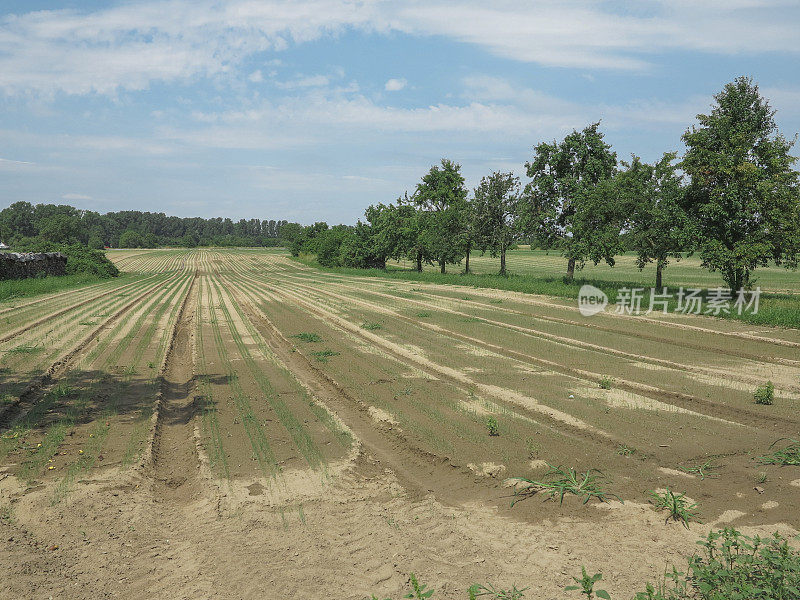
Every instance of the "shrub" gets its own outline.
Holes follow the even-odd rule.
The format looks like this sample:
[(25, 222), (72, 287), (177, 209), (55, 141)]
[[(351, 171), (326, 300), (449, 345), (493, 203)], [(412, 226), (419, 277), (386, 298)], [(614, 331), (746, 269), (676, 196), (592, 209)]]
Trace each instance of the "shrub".
[(31, 240), (15, 248), (22, 252), (60, 252), (67, 256), (66, 275), (86, 273), (103, 278), (116, 277), (119, 273), (117, 267), (106, 257), (104, 252), (87, 247), (80, 244), (62, 245), (50, 242)]
[(599, 384), (600, 388), (607, 390), (611, 389), (612, 385), (612, 378), (606, 375), (605, 375), (601, 377)]
[(499, 436), (499, 425), (497, 419), (494, 417), (489, 417), (486, 424), (490, 436)]
[(774, 387), (773, 382), (769, 381), (758, 387), (754, 394), (753, 393), (755, 403), (762, 405), (772, 405), (774, 400)]
[(689, 559), (687, 573), (681, 573), (674, 569), (657, 588), (649, 583), (644, 591), (636, 594), (635, 600), (708, 600), (747, 599), (780, 600), (800, 597), (800, 552), (790, 547), (785, 539), (776, 533), (770, 538), (748, 537), (731, 528), (727, 528), (716, 532), (710, 532), (705, 540), (698, 543), (704, 548), (704, 552)]

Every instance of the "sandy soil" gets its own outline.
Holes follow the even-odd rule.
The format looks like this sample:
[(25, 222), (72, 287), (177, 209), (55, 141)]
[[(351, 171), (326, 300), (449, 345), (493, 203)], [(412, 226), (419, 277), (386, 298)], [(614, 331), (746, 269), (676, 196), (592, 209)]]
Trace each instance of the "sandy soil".
[[(561, 599), (582, 565), (604, 573), (604, 587), (616, 598), (627, 598), (662, 575), (665, 565), (683, 566), (705, 532), (730, 523), (750, 533), (794, 535), (800, 523), (795, 470), (762, 467), (752, 460), (779, 436), (796, 434), (797, 387), (791, 335), (741, 331), (737, 326), (652, 322), (639, 329), (612, 315), (587, 324), (559, 302), (504, 293), (390, 282), (321, 274), (276, 255), (229, 251), (119, 253), (119, 264), (146, 277), (115, 290), (55, 295), (21, 308), (28, 315), (0, 334), (8, 345), (37, 342), (50, 330), (53, 349), (37, 359), (47, 378), (8, 361), (5, 377), (28, 390), (0, 421), (0, 598), (334, 598), (403, 597), (411, 571), (436, 591), (434, 599), (464, 598), (471, 583), (528, 586), (527, 598)], [(511, 507), (507, 476), (543, 477), (548, 462), (602, 470), (624, 502), (588, 503), (567, 496), (563, 505), (535, 496)], [(683, 489), (700, 504), (704, 524), (670, 524), (646, 502), (648, 489)], [(775, 408), (754, 406), (746, 396), (777, 361), (783, 361)], [(708, 460), (719, 467), (706, 479), (680, 469)], [(682, 370), (681, 356), (693, 352), (709, 359)], [(487, 436), (485, 421), (497, 417), (501, 436)], [(68, 324), (94, 314), (95, 323), (80, 331)], [(614, 377), (613, 389), (602, 390), (596, 382), (604, 373)], [(303, 331), (318, 335), (319, 342), (297, 338)]]

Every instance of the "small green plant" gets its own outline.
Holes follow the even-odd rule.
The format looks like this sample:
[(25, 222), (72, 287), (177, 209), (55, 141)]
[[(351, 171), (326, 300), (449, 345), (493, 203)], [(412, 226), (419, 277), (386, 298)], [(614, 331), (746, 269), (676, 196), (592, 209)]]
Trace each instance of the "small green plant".
[(668, 488), (662, 494), (655, 491), (650, 491), (651, 501), (657, 510), (666, 510), (668, 513), (665, 523), (671, 520), (682, 523), (688, 529), (690, 521), (697, 521), (696, 514), (697, 505), (689, 501), (684, 494), (676, 494)]
[(44, 346), (40, 345), (21, 345), (5, 351), (8, 354), (14, 355), (19, 354), (31, 354), (38, 353), (44, 351)]
[(617, 454), (621, 456), (630, 456), (636, 452), (635, 449), (624, 444), (621, 444), (617, 449)]
[(594, 587), (597, 582), (602, 580), (602, 573), (596, 573), (590, 577), (587, 573), (585, 567), (582, 566), (582, 578), (573, 577), (573, 579), (578, 585), (567, 586), (564, 591), (578, 591), (589, 600), (595, 597), (607, 600), (612, 599), (606, 590), (600, 589), (595, 590)]
[(152, 361), (148, 361), (147, 366), (149, 367), (147, 368), (154, 369), (155, 367), (155, 363)]
[(300, 339), (301, 341), (313, 343), (315, 342), (319, 342), (323, 339), (318, 334), (309, 332), (304, 332), (291, 336), (294, 338)]
[(770, 380), (757, 388), (753, 395), (755, 403), (762, 405), (772, 405), (774, 401), (774, 385)]
[(426, 311), (419, 311), (421, 312), (417, 312), (416, 315), (419, 318), (426, 318), (431, 316), (431, 313)]
[(584, 473), (580, 473), (572, 468), (566, 469), (560, 466), (555, 467), (548, 462), (549, 470), (542, 480), (533, 480), (525, 478), (511, 478), (509, 480), (524, 484), (515, 489), (514, 494), (515, 498), (512, 502), (512, 506), (517, 502), (538, 493), (546, 494), (546, 500), (558, 498), (560, 503), (563, 503), (565, 495), (570, 494), (583, 498), (583, 504), (588, 503), (592, 498), (605, 502), (610, 498), (622, 499), (604, 490), (606, 480), (602, 472), (596, 469), (590, 469)]
[(60, 383), (55, 386), (50, 392), (57, 398), (64, 398), (69, 396), (74, 393), (74, 389), (70, 386), (64, 383)]
[(15, 400), (14, 396), (10, 394), (7, 393), (0, 396), (0, 405), (5, 404), (10, 404), (14, 402)]
[(323, 350), (310, 353), (315, 357), (318, 362), (326, 363), (330, 357), (337, 356), (341, 353), (337, 352), (328, 349)]
[(599, 383), (600, 388), (603, 389), (607, 390), (611, 389), (613, 380), (612, 379), (612, 378), (606, 375), (603, 375), (600, 380)]
[(499, 436), (499, 425), (497, 419), (494, 417), (489, 417), (487, 420), (486, 425), (490, 436)]
[(489, 300), (489, 302), (493, 304), (499, 304), (503, 303), (503, 299), (499, 298), (494, 298)]
[(419, 582), (414, 573), (410, 573), (410, 583), (411, 591), (403, 598), (417, 600), (425, 600), (433, 596), (434, 590), (428, 589), (426, 585)]
[(529, 588), (518, 589), (515, 585), (509, 590), (496, 588), (491, 584), (481, 585), (483, 584), (473, 584), (468, 590), (469, 600), (476, 600), (477, 598), (487, 596), (496, 600), (521, 600), (524, 596), (524, 592)]
[(695, 474), (700, 476), (703, 481), (706, 477), (711, 478), (715, 478), (719, 476), (711, 471), (718, 470), (719, 466), (715, 464), (714, 465), (710, 459), (704, 463), (699, 465), (686, 467), (682, 466), (677, 467), (682, 471), (689, 474)]
[(768, 476), (767, 472), (765, 471), (761, 471), (756, 478), (756, 483), (761, 484), (762, 484), (766, 483)]
[(360, 326), (364, 329), (370, 331), (382, 329), (382, 325), (380, 323), (374, 322), (365, 322)]
[(800, 440), (789, 438), (780, 438), (773, 443), (769, 448), (771, 451), (780, 441), (788, 440), (789, 442), (786, 446), (759, 458), (760, 463), (766, 465), (793, 466), (800, 466)]

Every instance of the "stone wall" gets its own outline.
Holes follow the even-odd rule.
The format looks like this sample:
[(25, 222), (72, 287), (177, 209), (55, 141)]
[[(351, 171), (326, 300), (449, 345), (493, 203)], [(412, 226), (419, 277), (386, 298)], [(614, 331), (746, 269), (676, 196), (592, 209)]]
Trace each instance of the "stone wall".
[(0, 280), (11, 279), (18, 279), (49, 275), (64, 275), (68, 258), (59, 252), (37, 253), (17, 253), (5, 252), (0, 254)]

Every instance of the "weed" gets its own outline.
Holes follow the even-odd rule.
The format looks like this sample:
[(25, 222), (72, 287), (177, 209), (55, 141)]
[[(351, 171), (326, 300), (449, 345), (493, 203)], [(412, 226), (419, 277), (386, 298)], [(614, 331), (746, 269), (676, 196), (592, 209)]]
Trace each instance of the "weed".
[(425, 600), (433, 596), (434, 590), (428, 589), (426, 585), (419, 582), (414, 573), (410, 573), (410, 583), (411, 591), (403, 598), (417, 600)]
[(471, 316), (473, 317), (466, 317), (461, 319), (461, 322), (469, 323), (473, 323), (482, 322), (482, 319), (477, 317)]
[(635, 449), (624, 444), (621, 444), (617, 449), (617, 454), (621, 456), (630, 456), (636, 452)]
[(524, 592), (529, 588), (518, 589), (515, 585), (509, 590), (496, 588), (491, 584), (481, 585), (483, 584), (473, 584), (468, 590), (469, 596), (469, 600), (475, 600), (479, 597), (488, 596), (496, 600), (521, 600), (524, 596)]
[(6, 353), (11, 355), (24, 354), (32, 354), (41, 352), (45, 349), (43, 345), (21, 345), (8, 350), (7, 349)]
[(671, 520), (678, 522), (679, 521), (688, 529), (690, 521), (696, 521), (696, 514), (697, 505), (688, 501), (684, 494), (676, 494), (668, 488), (665, 492), (660, 494), (654, 491), (650, 491), (651, 501), (657, 510), (666, 510), (668, 513), (665, 523)]
[(61, 383), (56, 385), (50, 392), (57, 398), (64, 398), (69, 396), (74, 393), (74, 388), (66, 384)]
[(541, 492), (547, 494), (546, 500), (558, 498), (562, 504), (565, 494), (572, 494), (583, 498), (583, 505), (593, 498), (605, 502), (611, 497), (621, 500), (619, 497), (604, 490), (605, 477), (598, 469), (590, 469), (581, 475), (573, 468), (565, 469), (560, 466), (556, 467), (548, 463), (549, 470), (544, 477), (549, 478), (538, 481), (525, 478), (511, 478), (512, 481), (520, 482), (524, 484), (521, 488), (515, 489), (514, 494), (515, 498), (512, 502), (512, 507), (516, 502)]
[(679, 466), (678, 468), (682, 471), (689, 474), (696, 474), (700, 476), (701, 480), (703, 480), (707, 477), (712, 478), (718, 477), (719, 476), (710, 472), (719, 469), (719, 466), (712, 463), (710, 459), (705, 462), (706, 463), (690, 467)]
[(494, 417), (489, 417), (487, 420), (486, 425), (490, 436), (499, 436), (499, 425), (497, 419)]
[(315, 342), (319, 342), (323, 340), (318, 334), (310, 332), (304, 332), (291, 336), (294, 338), (300, 339), (301, 341), (314, 343)]
[(757, 388), (753, 395), (755, 403), (762, 405), (772, 405), (774, 401), (774, 385), (770, 380)]
[(79, 324), (83, 326), (93, 326), (97, 324), (97, 322), (95, 321), (90, 321), (86, 320), (88, 321), (81, 321)]
[(768, 476), (767, 472), (763, 471), (761, 472), (760, 472), (756, 478), (756, 483), (758, 484), (762, 484), (766, 483)]
[(595, 597), (610, 600), (611, 597), (607, 591), (601, 589), (595, 590), (594, 587), (597, 582), (602, 580), (602, 573), (596, 573), (590, 577), (587, 573), (585, 567), (582, 566), (582, 577), (580, 578), (573, 577), (573, 580), (579, 585), (573, 585), (565, 587), (565, 591), (574, 591), (579, 590), (582, 595), (586, 596), (587, 600), (590, 600)]
[(600, 380), (599, 383), (600, 388), (603, 389), (607, 390), (611, 389), (613, 380), (612, 379), (612, 378), (606, 375), (603, 375)]
[(796, 466), (800, 466), (800, 440), (789, 438), (780, 438), (769, 447), (770, 451), (775, 445), (784, 440), (788, 440), (790, 443), (784, 447), (777, 450), (767, 455), (760, 457), (759, 462), (765, 465)]
[(155, 363), (152, 361), (148, 361), (147, 366), (148, 368), (153, 369), (155, 368)]
[(426, 311), (419, 311), (421, 312), (417, 312), (416, 315), (419, 318), (426, 318), (431, 316), (431, 313)]
[(361, 325), (361, 328), (370, 331), (382, 329), (382, 325), (380, 323), (374, 322), (366, 322)]
[(489, 300), (489, 302), (493, 304), (499, 304), (503, 303), (503, 299), (498, 298), (494, 298)]
[(0, 404), (10, 404), (14, 402), (15, 400), (14, 396), (10, 394), (7, 393), (0, 396)]
[(13, 508), (11, 504), (8, 504), (0, 507), (0, 521), (5, 522), (10, 524), (14, 522)]
[(341, 353), (337, 352), (328, 349), (320, 351), (312, 352), (311, 355), (315, 357), (318, 362), (326, 363), (330, 357), (337, 356)]
[(800, 552), (790, 547), (786, 539), (775, 533), (771, 538), (748, 537), (731, 528), (710, 532), (705, 540), (698, 542), (704, 549), (703, 554), (691, 557), (688, 561), (688, 571), (684, 574), (673, 568), (672, 573), (666, 574), (662, 583), (656, 587), (648, 583), (645, 591), (636, 594), (635, 600), (702, 600), (743, 599), (780, 599), (797, 598), (800, 587)]

